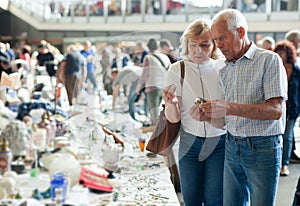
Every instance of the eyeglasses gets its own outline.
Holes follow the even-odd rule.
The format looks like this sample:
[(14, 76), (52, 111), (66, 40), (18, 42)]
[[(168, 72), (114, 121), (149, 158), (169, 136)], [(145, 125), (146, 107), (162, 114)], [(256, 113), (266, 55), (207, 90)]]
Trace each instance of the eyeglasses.
[(193, 50), (198, 48), (199, 47), (203, 49), (207, 49), (210, 48), (211, 44), (212, 46), (212, 42), (204, 42), (199, 44), (194, 42), (189, 42), (188, 45), (190, 49), (194, 49)]

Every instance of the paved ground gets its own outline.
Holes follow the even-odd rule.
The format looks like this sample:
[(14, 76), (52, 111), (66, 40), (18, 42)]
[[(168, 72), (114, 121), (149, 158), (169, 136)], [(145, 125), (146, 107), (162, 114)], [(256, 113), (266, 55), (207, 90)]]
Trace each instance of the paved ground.
[[(300, 176), (300, 164), (291, 164), (289, 165), (290, 175), (286, 177), (280, 177), (280, 180), (278, 190), (276, 205), (274, 206), (291, 206), (292, 204), (294, 194), (296, 186), (298, 179)], [(300, 157), (300, 130), (299, 123), (298, 123), (295, 128), (295, 132), (296, 148), (296, 152), (299, 157)]]

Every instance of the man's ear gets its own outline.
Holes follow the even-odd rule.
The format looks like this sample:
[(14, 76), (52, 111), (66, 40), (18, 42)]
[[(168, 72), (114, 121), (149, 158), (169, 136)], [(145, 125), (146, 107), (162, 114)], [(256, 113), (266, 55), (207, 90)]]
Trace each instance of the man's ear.
[(239, 27), (237, 30), (238, 32), (239, 38), (242, 39), (245, 37), (245, 29), (243, 27)]

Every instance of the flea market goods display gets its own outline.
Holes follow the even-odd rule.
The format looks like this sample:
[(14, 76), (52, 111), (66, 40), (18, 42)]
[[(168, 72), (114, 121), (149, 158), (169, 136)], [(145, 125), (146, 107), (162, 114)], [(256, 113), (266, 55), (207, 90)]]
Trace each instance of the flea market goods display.
[(91, 110), (90, 112), (79, 114), (74, 116), (68, 120), (68, 124), (72, 133), (73, 138), (81, 148), (83, 148), (87, 157), (92, 159), (96, 164), (112, 172), (118, 169), (118, 164), (122, 150), (123, 150), (125, 139), (121, 134), (116, 132), (112, 128), (108, 127), (109, 123), (104, 114), (99, 111), (95, 110)]

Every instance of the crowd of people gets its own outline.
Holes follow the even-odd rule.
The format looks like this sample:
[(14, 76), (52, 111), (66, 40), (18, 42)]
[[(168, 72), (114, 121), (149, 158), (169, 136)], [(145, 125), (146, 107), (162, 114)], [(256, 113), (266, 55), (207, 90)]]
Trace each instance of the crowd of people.
[[(56, 2), (52, 0), (49, 4), (49, 8), (52, 15), (58, 14), (60, 17), (67, 16), (71, 16), (72, 12), (76, 16), (87, 16), (87, 6), (89, 7), (89, 16), (104, 16), (104, 0), (94, 0), (88, 4), (84, 2), (79, 2), (74, 1), (72, 6), (72, 1), (67, 4), (63, 4), (62, 2)], [(145, 2), (147, 14), (162, 14), (162, 2), (158, 0), (149, 0)], [(121, 15), (121, 1), (112, 0), (107, 2), (108, 4), (108, 15), (113, 16), (117, 15)], [(181, 8), (183, 8), (183, 4), (179, 1), (167, 0), (166, 5), (166, 13), (171, 14), (178, 13)], [(126, 10), (128, 14), (137, 14), (141, 13), (141, 1), (131, 1), (129, 5), (132, 6)], [(73, 11), (71, 9), (75, 9)]]
[[(158, 64), (162, 69), (161, 71), (166, 71), (169, 65), (177, 60), (177, 48), (173, 47), (171, 43), (168, 39), (163, 39), (159, 41), (149, 38), (149, 42), (143, 41), (136, 42), (130, 46), (122, 46), (118, 43), (114, 43), (108, 44), (104, 43), (94, 44), (90, 41), (86, 41), (82, 43), (76, 43), (68, 45), (65, 51), (61, 51), (49, 42), (43, 40), (37, 45), (25, 45), (21, 48), (7, 49), (8, 43), (1, 43), (2, 47), (0, 55), (1, 70), (0, 75), (2, 71), (9, 74), (22, 71), (39, 75), (46, 73), (50, 78), (56, 78), (57, 83), (62, 83), (66, 89), (68, 97), (68, 102), (70, 106), (78, 103), (78, 97), (83, 89), (89, 93), (96, 94), (103, 90), (109, 95), (113, 95), (112, 109), (114, 110), (117, 103), (117, 97), (123, 94), (128, 98), (130, 116), (134, 119), (137, 111), (136, 105), (139, 99), (144, 100), (144, 104), (140, 111), (144, 114), (151, 114), (156, 111), (151, 120), (143, 123), (149, 125), (154, 125), (159, 108), (161, 98), (157, 99), (156, 103), (149, 109), (148, 105), (151, 105), (156, 94), (152, 95), (149, 92), (154, 83), (157, 79), (148, 80), (147, 76), (149, 72), (145, 72), (147, 67), (156, 67)], [(128, 75), (122, 77), (121, 73), (125, 70), (135, 74), (134, 80), (127, 81)], [(159, 82), (164, 82), (164, 76), (157, 75), (160, 71), (157, 72), (152, 74), (153, 78), (157, 76), (161, 78)], [(158, 57), (150, 61), (150, 53), (153, 58)], [(137, 70), (141, 71), (145, 68), (144, 72), (137, 72)], [(161, 57), (164, 63), (159, 62)], [(157, 94), (162, 92), (158, 89)], [(15, 56), (10, 57), (10, 53)], [(160, 89), (164, 86), (160, 86)]]
[[(300, 30), (294, 30), (287, 32), (284, 40), (275, 41), (271, 36), (265, 37), (255, 43), (248, 38), (248, 24), (242, 13), (234, 9), (225, 9), (216, 14), (211, 21), (198, 19), (189, 24), (181, 36), (181, 49), (174, 47), (168, 39), (150, 39), (146, 42), (137, 42), (131, 49), (115, 44), (110, 45), (104, 44), (97, 48), (90, 40), (83, 43), (69, 45), (65, 55), (47, 41), (41, 41), (36, 52), (32, 52), (30, 46), (26, 45), (17, 53), (12, 50), (8, 44), (0, 43), (0, 70), (10, 74), (23, 67), (27, 70), (31, 68), (44, 67), (48, 75), (64, 85), (68, 95), (68, 101), (70, 105), (76, 104), (79, 93), (84, 90), (95, 94), (102, 90), (113, 97), (111, 110), (115, 110), (118, 96), (127, 96), (128, 111), (131, 117), (136, 120), (137, 102), (143, 100), (143, 112), (149, 119), (149, 125), (155, 126), (162, 102), (164, 103), (166, 118), (173, 123), (181, 121), (180, 139), (178, 156), (181, 188), (184, 204), (188, 206), (199, 205), (252, 205), (259, 206), (274, 205), (280, 176), (289, 176), (289, 163), (300, 163), (300, 159), (295, 153), (295, 142), (294, 131), (300, 111), (300, 68), (299, 64)], [(181, 67), (180, 61), (184, 61), (184, 80), (181, 79)], [(294, 205), (300, 205), (298, 191), (295, 195)], [(23, 63), (17, 63), (15, 68), (13, 61), (21, 58)], [(201, 98), (201, 102), (195, 100)]]

